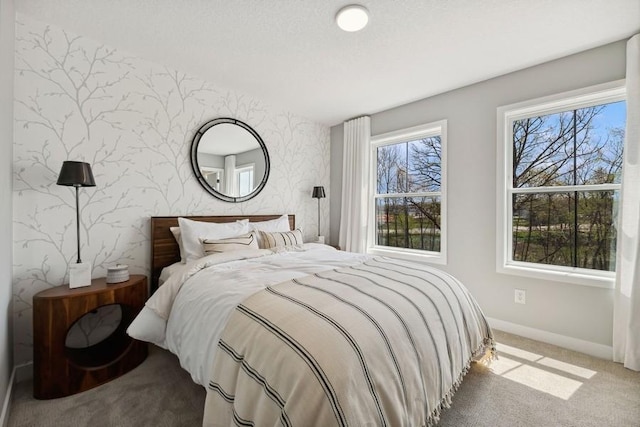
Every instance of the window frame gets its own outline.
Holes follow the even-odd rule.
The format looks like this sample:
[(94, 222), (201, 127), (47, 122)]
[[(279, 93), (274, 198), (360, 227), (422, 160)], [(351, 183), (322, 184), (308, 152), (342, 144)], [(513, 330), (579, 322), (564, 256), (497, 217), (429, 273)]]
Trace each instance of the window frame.
[[(369, 196), (367, 246), (367, 253), (401, 258), (443, 265), (447, 265), (447, 120), (446, 119), (372, 136), (370, 141)], [(390, 247), (376, 244), (376, 200), (389, 195), (377, 195), (377, 151), (378, 147), (416, 140), (417, 138), (440, 136), (441, 152), (440, 151), (441, 160), (440, 169), (441, 175), (440, 192), (401, 193), (397, 194), (408, 196), (440, 197), (440, 252), (415, 249)]]
[[(219, 181), (220, 177), (224, 177), (224, 169), (222, 168), (213, 167), (205, 166), (201, 166), (200, 171), (205, 181), (207, 181), (211, 187), (215, 189), (216, 191), (220, 191), (220, 187), (221, 181)], [(214, 173), (217, 175), (215, 184), (208, 182), (208, 174)]]
[[(255, 173), (255, 163), (248, 163), (236, 167), (234, 170), (234, 189), (238, 197), (243, 197), (251, 193), (256, 186), (254, 181)], [(240, 190), (240, 175), (246, 171), (251, 171), (252, 189), (249, 193), (242, 195)]]
[[(569, 110), (622, 101), (626, 101), (625, 79), (579, 89), (499, 107), (497, 111), (497, 176), (496, 255), (496, 272), (575, 284), (613, 289), (615, 281), (615, 271), (605, 271), (574, 267), (569, 267), (512, 260), (513, 243), (512, 234), (513, 210), (511, 202), (514, 193), (512, 160), (513, 156), (513, 121), (521, 119), (563, 112)], [(576, 191), (576, 186), (557, 186), (546, 190), (536, 187), (531, 190), (518, 188), (515, 193), (535, 192), (533, 193)], [(580, 190), (596, 190), (619, 189), (621, 184), (580, 185)]]

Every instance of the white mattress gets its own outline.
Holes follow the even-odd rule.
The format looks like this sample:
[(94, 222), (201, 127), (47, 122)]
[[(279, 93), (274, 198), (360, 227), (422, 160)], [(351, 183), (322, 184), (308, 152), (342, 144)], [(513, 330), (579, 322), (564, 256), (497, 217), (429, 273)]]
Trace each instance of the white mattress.
[[(145, 307), (129, 328), (128, 332), (132, 337), (157, 344), (177, 355), (183, 368), (189, 372), (196, 383), (205, 386), (212, 366), (217, 344), (223, 328), (235, 307), (247, 297), (269, 286), (288, 280), (327, 270), (359, 263), (370, 257), (366, 255), (337, 251), (329, 246), (309, 243), (302, 246), (302, 250), (283, 251), (269, 255), (250, 259), (236, 260), (208, 267), (198, 272), (185, 281), (176, 296), (167, 323), (150, 309)], [(189, 263), (175, 269), (177, 275), (189, 268)], [(216, 292), (211, 292), (212, 287), (216, 287)]]

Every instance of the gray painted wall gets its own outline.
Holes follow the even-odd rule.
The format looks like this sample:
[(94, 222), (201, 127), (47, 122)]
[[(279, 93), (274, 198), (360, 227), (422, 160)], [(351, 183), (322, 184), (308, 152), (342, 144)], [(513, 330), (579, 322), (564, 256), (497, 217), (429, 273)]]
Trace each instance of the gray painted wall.
[(197, 156), (199, 166), (217, 168), (224, 169), (224, 158), (223, 156), (206, 153), (198, 153)]
[[(378, 134), (443, 119), (448, 119), (448, 261), (448, 265), (443, 268), (463, 281), (477, 299), (487, 316), (520, 325), (609, 346), (612, 342), (612, 290), (500, 274), (496, 273), (496, 109), (500, 106), (625, 78), (625, 40), (580, 53), (375, 114), (371, 116), (372, 135)], [(332, 242), (337, 238), (340, 209), (341, 186), (336, 185), (341, 179), (342, 124), (331, 128), (331, 210)], [(527, 305), (515, 305), (514, 300), (514, 288), (526, 289)]]
[(11, 305), (12, 287), (12, 159), (13, 133), (13, 82), (15, 13), (13, 0), (1, 0), (0, 5), (0, 101), (0, 157), (0, 233), (0, 413), (9, 388), (9, 382), (13, 365), (12, 351), (13, 347), (12, 330), (12, 309)]
[(259, 148), (252, 150), (248, 151), (238, 154), (236, 158), (236, 168), (253, 163), (255, 168), (254, 171), (254, 188), (258, 186), (262, 180), (266, 169), (265, 165), (264, 156), (263, 152), (261, 148)]

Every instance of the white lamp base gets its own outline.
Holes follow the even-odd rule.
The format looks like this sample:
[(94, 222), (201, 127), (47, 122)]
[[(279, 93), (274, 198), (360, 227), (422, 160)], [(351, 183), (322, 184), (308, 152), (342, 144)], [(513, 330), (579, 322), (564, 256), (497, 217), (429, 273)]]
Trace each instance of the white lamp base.
[(74, 288), (89, 286), (91, 285), (91, 273), (92, 267), (90, 263), (76, 263), (69, 266), (69, 288), (73, 289)]

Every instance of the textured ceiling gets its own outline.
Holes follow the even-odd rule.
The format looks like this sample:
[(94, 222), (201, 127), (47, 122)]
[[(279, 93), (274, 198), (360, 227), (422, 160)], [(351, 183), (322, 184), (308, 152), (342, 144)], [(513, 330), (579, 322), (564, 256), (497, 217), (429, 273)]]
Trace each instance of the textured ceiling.
[(439, 93), (628, 37), (640, 31), (640, 0), (355, 0), (370, 10), (369, 26), (357, 33), (347, 33), (338, 29), (334, 21), (335, 13), (350, 0), (15, 0), (19, 12), (150, 60), (198, 76), (224, 88), (233, 89), (329, 126), (355, 116), (373, 113)]

